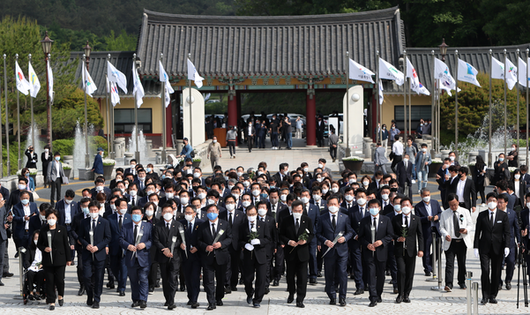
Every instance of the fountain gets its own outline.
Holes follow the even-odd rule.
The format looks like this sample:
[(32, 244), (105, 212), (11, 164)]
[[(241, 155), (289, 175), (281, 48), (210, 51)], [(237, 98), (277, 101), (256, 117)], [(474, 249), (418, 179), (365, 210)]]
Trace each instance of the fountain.
[[(24, 148), (24, 152), (29, 146), (33, 145), (34, 149), (34, 152), (37, 154), (38, 158), (37, 168), (38, 170), (42, 170), (41, 155), (43, 151), (44, 153), (43, 148), (41, 143), (39, 140), (39, 128), (38, 128), (36, 123), (34, 123), (29, 129), (27, 135), (26, 148)], [(33, 143), (33, 139), (32, 134), (33, 131), (35, 131), (34, 140), (35, 138), (35, 143)], [(26, 165), (28, 159), (25, 156), (24, 160), (24, 164), (22, 165)]]
[[(80, 125), (79, 121), (77, 121), (75, 132), (74, 149), (73, 155), (74, 155), (73, 167), (74, 173), (74, 177), (79, 177), (79, 169), (85, 169), (85, 160), (86, 146), (85, 141), (87, 136), (83, 134), (83, 129)], [(88, 125), (88, 133), (89, 135), (94, 133), (94, 129), (92, 125)], [(96, 152), (91, 152), (91, 148), (89, 144), (89, 156), (91, 160)]]
[[(144, 135), (142, 130), (140, 130), (138, 136), (139, 141), (138, 142), (138, 150), (140, 154), (140, 161), (138, 161), (138, 163), (147, 164), (147, 155), (148, 157), (147, 151), (146, 138)], [(134, 157), (134, 155), (136, 151), (136, 126), (134, 126), (129, 141), (129, 146), (127, 147), (127, 151), (128, 153), (132, 153)]]

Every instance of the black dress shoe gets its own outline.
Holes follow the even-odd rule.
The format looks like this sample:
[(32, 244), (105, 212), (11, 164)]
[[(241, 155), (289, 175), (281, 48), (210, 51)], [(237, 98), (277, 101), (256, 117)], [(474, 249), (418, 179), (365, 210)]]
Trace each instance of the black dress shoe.
[(398, 294), (399, 292), (400, 291), (396, 288), (393, 289), (393, 294)]
[(140, 306), (140, 301), (134, 301), (131, 306), (131, 307), (135, 308), (133, 307), (136, 307)]
[(59, 299), (58, 302), (59, 306), (61, 306), (62, 307), (64, 303), (64, 297), (63, 299)]
[(317, 277), (322, 277), (322, 273), (320, 270), (317, 274)]
[(298, 302), (297, 301), (296, 306), (300, 308), (305, 308), (305, 304), (304, 306), (303, 302)]
[(0, 282), (0, 286), (4, 286), (4, 284), (1, 280)]
[(50, 305), (49, 308), (49, 310), (53, 311), (54, 309), (55, 311), (55, 305)]
[(260, 308), (260, 304), (258, 303), (254, 303), (253, 306), (255, 308)]
[(172, 310), (176, 308), (176, 306), (177, 305), (173, 304), (168, 306), (168, 310)]
[(198, 308), (200, 305), (199, 303), (195, 302), (191, 304), (191, 308), (194, 309)]
[(336, 299), (330, 299), (330, 300), (329, 304), (332, 305), (336, 305)]
[(359, 295), (364, 294), (364, 290), (359, 288), (354, 292), (354, 295)]
[(339, 305), (342, 307), (346, 306), (346, 302), (344, 298), (339, 298)]
[(289, 295), (287, 301), (287, 303), (292, 303), (294, 300), (294, 295)]
[(95, 309), (99, 309), (100, 305), (99, 307), (99, 302), (95, 302), (92, 304), (92, 308)]
[(236, 286), (232, 286), (230, 287), (231, 291), (235, 291), (233, 292), (238, 291), (237, 287)]
[(369, 307), (375, 307), (377, 304), (377, 302), (375, 301), (371, 301), (369, 305)]
[(489, 302), (493, 304), (497, 304), (498, 303), (496, 299), (497, 298), (491, 298), (490, 297)]
[(185, 285), (180, 285), (180, 290), (181, 292), (186, 291), (186, 289)]
[(84, 286), (81, 286), (78, 291), (77, 295), (80, 296), (81, 296), (85, 293), (85, 289)]
[(403, 297), (399, 295), (398, 296), (396, 299), (396, 303), (398, 303), (398, 304), (402, 302), (403, 302)]
[(404, 303), (410, 303), (411, 301), (408, 296), (406, 297), (404, 297), (403, 300)]
[(125, 292), (123, 291), (119, 291), (119, 296), (125, 296)]
[(272, 286), (276, 286), (274, 287), (279, 286), (279, 280), (275, 279), (274, 278)]
[(485, 298), (484, 297), (481, 301), (482, 306), (483, 305), (486, 305), (488, 302), (489, 301)]
[(223, 306), (223, 304), (222, 300), (218, 300), (217, 302), (216, 300), (216, 305), (219, 306)]
[(312, 285), (316, 285), (317, 284), (317, 280), (313, 278), (312, 277), (309, 281), (310, 284)]
[(111, 289), (115, 289), (115, 285), (114, 282), (110, 282), (106, 284), (107, 288)]
[(431, 272), (425, 272), (425, 276), (431, 276)]
[(88, 298), (86, 303), (88, 306), (92, 306), (94, 302), (92, 301), (94, 300), (88, 300)]
[(232, 292), (231, 288), (229, 287), (225, 287), (225, 294), (231, 294)]
[(6, 278), (13, 277), (14, 275), (13, 273), (7, 272), (8, 273), (3, 273), (3, 276), (2, 277)]
[(209, 304), (207, 310), (212, 310), (216, 309), (216, 308), (215, 304)]
[(252, 297), (251, 296), (247, 296), (246, 300), (247, 302), (247, 304), (252, 304)]
[(146, 301), (140, 301), (140, 307), (141, 309), (145, 309), (147, 305), (146, 306)]
[(379, 303), (382, 303), (382, 299), (379, 297), (379, 299), (378, 297), (376, 301)]
[(265, 288), (265, 293), (263, 294), (268, 295), (266, 294), (270, 293), (270, 288), (268, 287)]
[(466, 284), (459, 284), (459, 287), (462, 289), (467, 289), (467, 288)]
[(156, 288), (160, 288), (161, 287), (160, 282), (160, 280), (156, 280), (155, 285)]
[(511, 283), (506, 283), (506, 290), (511, 290), (512, 286), (511, 287)]
[(154, 292), (155, 288), (154, 286), (150, 286), (149, 288), (149, 292), (152, 292), (150, 293)]
[[(164, 304), (164, 306), (169, 306), (170, 305), (169, 302), (166, 301)], [(187, 305), (191, 305), (189, 301)]]

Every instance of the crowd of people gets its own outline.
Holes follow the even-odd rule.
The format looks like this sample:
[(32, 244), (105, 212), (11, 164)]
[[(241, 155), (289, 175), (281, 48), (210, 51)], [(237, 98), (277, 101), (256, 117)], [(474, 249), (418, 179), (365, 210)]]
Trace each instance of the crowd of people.
[[(20, 176), (18, 190), (0, 189), (0, 217), (5, 218), (0, 230), (0, 276), (10, 276), (6, 249), (8, 237), (12, 237), (24, 262), (26, 286), (25, 295), (30, 300), (45, 299), (51, 309), (63, 305), (65, 268), (77, 258), (78, 296), (87, 295), (86, 305), (99, 309), (104, 286), (124, 296), (129, 288), (133, 307), (146, 308), (149, 294), (161, 286), (167, 309), (175, 309), (175, 292), (186, 291), (190, 308), (198, 308), (201, 277), (209, 311), (222, 306), (224, 296), (243, 287), (249, 305), (259, 308), (265, 295), (285, 276), (287, 284), (287, 302), (303, 308), (308, 285), (315, 285), (323, 276), (329, 304), (345, 306), (349, 278), (353, 279), (355, 296), (368, 295), (369, 307), (380, 304), (388, 271), (396, 303), (410, 303), (417, 257), (421, 259), (425, 276), (432, 276), (434, 251), (445, 252), (445, 291), (453, 290), (455, 256), (458, 264), (457, 285), (465, 290), (466, 253), (471, 247), (481, 263), (482, 303), (497, 303), (496, 296), (502, 285), (501, 266), (506, 263), (504, 285), (510, 289), (518, 246), (527, 246), (530, 199), (530, 178), (524, 165), (512, 173), (506, 172), (501, 155), (495, 165), (500, 177), (495, 181), (495, 191), (481, 197), (489, 209), (478, 214), (473, 240), (469, 231), (475, 226), (470, 214), (476, 210), (477, 190), (472, 177), (484, 176), (485, 168), (477, 161), (477, 173), (470, 176), (469, 170), (450, 157), (445, 159), (436, 176), (441, 194), (440, 202), (434, 199), (426, 185), (428, 170), (421, 167), (430, 161), (422, 149), (416, 156), (416, 169), (421, 199), (413, 203), (410, 185), (412, 173), (410, 151), (403, 150), (403, 157), (396, 167), (396, 174), (377, 169), (374, 175), (359, 175), (349, 170), (342, 171), (340, 178), (334, 178), (324, 158), (319, 159), (317, 168), (311, 171), (305, 162), (293, 169), (286, 163), (281, 163), (277, 172), (270, 171), (266, 162), (260, 162), (256, 169), (224, 169), (213, 161), (213, 175), (204, 176), (201, 167), (194, 167), (190, 156), (180, 167), (169, 166), (158, 174), (152, 164), (142, 165), (133, 160), (127, 168), (117, 168), (115, 178), (107, 184), (103, 176), (96, 176), (93, 188), (82, 189), (82, 199), (76, 203), (74, 191), (68, 189), (58, 201), (36, 205), (29, 190), (27, 176)], [(60, 191), (61, 166), (58, 158), (48, 169), (48, 183), (57, 182)]]

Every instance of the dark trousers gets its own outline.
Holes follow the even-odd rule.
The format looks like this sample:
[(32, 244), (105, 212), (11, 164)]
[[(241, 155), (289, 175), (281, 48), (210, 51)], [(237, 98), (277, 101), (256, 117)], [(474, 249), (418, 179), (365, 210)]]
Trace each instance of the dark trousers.
[(37, 294), (40, 294), (44, 292), (43, 284), (44, 282), (44, 270), (37, 272), (36, 272), (29, 270), (26, 274), (26, 279), (28, 291), (28, 294), (33, 292), (33, 285), (35, 285), (35, 290)]
[(80, 249), (76, 249), (77, 253), (78, 260), (77, 263), (77, 276), (80, 286), (84, 286), (85, 281), (84, 274), (84, 264), (82, 260), (82, 253)]
[[(423, 268), (424, 268), (424, 272), (432, 272), (433, 270), (432, 261), (432, 257), (434, 254), (434, 252), (432, 252), (432, 242), (433, 244), (432, 232), (429, 231), (429, 233), (425, 233), (428, 235), (424, 235), (424, 247), (425, 249), (424, 254), (422, 258)], [(436, 238), (436, 249), (439, 253), (441, 248), (440, 244), (441, 240), (439, 235), (437, 235)]]
[(156, 282), (159, 278), (159, 273), (160, 275), (159, 268), (159, 263), (153, 259), (152, 259), (149, 273), (148, 278), (149, 287), (152, 288), (154, 288), (156, 284)]
[(352, 270), (354, 277), (355, 284), (357, 289), (363, 290), (367, 283), (364, 282), (363, 271), (363, 265), (361, 251), (360, 244), (357, 240), (352, 240), (350, 244), (350, 262), (352, 266)]
[[(59, 201), (61, 198), (61, 186), (62, 180), (59, 176), (55, 181), (51, 181), (50, 183), (51, 189), (50, 201), (51, 205), (54, 205), (55, 203), (54, 199), (55, 200)], [(56, 199), (55, 197), (56, 195)]]
[(275, 280), (280, 280), (285, 271), (285, 267), (284, 252), (283, 247), (279, 246), (277, 248), (276, 254), (274, 254), (274, 258), (273, 279)]
[[(179, 272), (179, 268), (180, 262), (176, 259), (172, 259), (167, 263), (163, 263), (159, 264), (161, 273), (162, 283), (163, 292), (165, 300), (169, 305), (173, 305), (174, 303), (175, 294), (177, 290), (177, 279)], [(153, 268), (154, 264), (150, 267)]]
[(240, 262), (241, 258), (240, 256), (242, 251), (238, 250), (233, 250), (231, 246), (229, 249), (230, 259), (228, 266), (226, 270), (226, 283), (225, 281), (226, 286), (230, 286), (232, 288), (236, 287), (238, 283), (239, 279)]
[(64, 292), (65, 284), (64, 280), (65, 276), (65, 266), (44, 266), (44, 276), (46, 280), (45, 282), (46, 288), (46, 303), (55, 303), (56, 297), (55, 291), (57, 288), (57, 295), (64, 297)]
[(89, 259), (83, 261), (83, 268), (85, 283), (85, 288), (87, 293), (88, 301), (93, 301), (99, 303), (100, 301), (102, 291), (104, 275), (105, 267), (105, 260), (100, 261)]
[[(515, 268), (515, 257), (516, 259), (517, 250), (514, 246), (510, 246), (510, 252), (508, 256), (506, 257), (503, 256), (503, 259), (506, 264), (505, 277), (505, 283), (510, 283), (513, 278), (513, 276)], [(500, 283), (502, 286), (503, 282), (502, 279), (500, 279)]]
[(230, 156), (232, 156), (236, 154), (236, 140), (229, 140), (227, 141), (230, 153)]
[[(243, 262), (244, 276), (244, 280), (245, 290), (247, 297), (252, 297), (254, 294), (253, 303), (259, 304), (262, 300), (265, 293), (265, 287), (267, 263), (259, 264), (254, 256), (252, 259), (245, 259)], [(254, 276), (256, 279), (255, 290), (252, 285), (254, 280)]]
[(402, 161), (402, 155), (395, 155), (393, 159), (391, 164), (391, 168), (394, 173), (396, 172), (395, 166), (400, 162)]
[(385, 271), (386, 261), (377, 261), (377, 252), (375, 258), (371, 255), (365, 255), (364, 260), (366, 264), (367, 269), (364, 270), (368, 273), (369, 294), (370, 294), (369, 298), (371, 302), (376, 301), (379, 297), (380, 299), (382, 294), (385, 280)]
[(133, 303), (135, 301), (147, 301), (149, 289), (148, 278), (149, 271), (150, 269), (150, 265), (145, 267), (141, 267), (136, 259), (134, 266), (126, 268), (127, 270), (130, 282)]
[(341, 257), (334, 253), (329, 252), (324, 258), (325, 282), (325, 291), (330, 299), (336, 299), (336, 289), (338, 284), (339, 294), (339, 299), (346, 298), (347, 284), (348, 279), (347, 274), (347, 265), (348, 255)]
[(192, 302), (192, 303), (197, 302), (200, 289), (200, 284), (201, 264), (200, 260), (184, 260), (182, 265), (182, 269), (186, 275), (185, 280), (186, 287), (188, 300)]
[(390, 272), (393, 286), (395, 288), (397, 288), (397, 272), (398, 270), (396, 257), (394, 253), (395, 253), (395, 245), (391, 243), (388, 246), (388, 257), (386, 267)]
[(318, 147), (323, 147), (324, 145), (324, 139), (323, 134), (319, 133), (317, 133), (317, 143)]
[(446, 259), (446, 267), (445, 272), (446, 286), (453, 288), (454, 270), (454, 259), (456, 255), (458, 265), (458, 274), (457, 279), (459, 285), (465, 285), (466, 262), (466, 256), (467, 248), (463, 240), (453, 239), (449, 248), (445, 253)]
[[(0, 264), (0, 271), (2, 271), (0, 274), (0, 278), (3, 274), (4, 273), (9, 273), (9, 257), (8, 252), (9, 244), (8, 240), (6, 240), (4, 241), (5, 249), (3, 253), (2, 252), (0, 249), (0, 254), (4, 255), (3, 256), (3, 262), (1, 266)], [(1, 243), (0, 246), (2, 246)]]
[(493, 249), (490, 249), (488, 254), (480, 253), (481, 273), (481, 285), (483, 297), (484, 299), (496, 298), (498, 291), (499, 280), (501, 275), (502, 252), (497, 255), (493, 252)]
[(110, 264), (112, 272), (118, 283), (118, 290), (121, 291), (125, 291), (127, 280), (127, 268), (126, 263), (124, 259), (121, 254), (121, 250), (120, 249), (120, 254), (116, 255), (111, 255), (110, 258)]
[(337, 146), (333, 147), (333, 145), (330, 145), (330, 155), (333, 160), (335, 160), (337, 157)]
[(254, 136), (247, 136), (247, 140), (248, 148), (249, 152), (251, 152), (253, 147), (254, 140)]
[(7, 251), (7, 240), (0, 240), (0, 280), (2, 279), (4, 267), (4, 260), (7, 261), (9, 260), (5, 258)]
[(316, 279), (317, 277), (317, 259), (316, 255), (317, 249), (317, 245), (316, 238), (314, 238), (314, 242), (313, 240), (309, 245), (310, 256), (309, 263), (309, 278), (312, 279)]
[(271, 135), (271, 141), (272, 147), (278, 147), (279, 145), (278, 137), (278, 133), (276, 132), (272, 132)]
[(208, 264), (204, 265), (203, 272), (203, 284), (207, 297), (208, 303), (215, 305), (216, 301), (221, 301), (224, 296), (225, 292), (224, 285), (225, 287), (225, 281), (227, 266), (226, 264), (218, 265), (214, 260), (214, 264)]
[(397, 266), (397, 286), (400, 296), (404, 297), (408, 297), (412, 289), (416, 258), (416, 256), (410, 256), (406, 252), (404, 256), (402, 252), (395, 255)]
[(307, 289), (308, 267), (308, 261), (300, 261), (297, 259), (287, 260), (287, 273), (286, 277), (287, 283), (287, 287), (289, 294), (294, 296), (295, 292), (297, 293), (296, 302), (302, 302), (305, 298)]

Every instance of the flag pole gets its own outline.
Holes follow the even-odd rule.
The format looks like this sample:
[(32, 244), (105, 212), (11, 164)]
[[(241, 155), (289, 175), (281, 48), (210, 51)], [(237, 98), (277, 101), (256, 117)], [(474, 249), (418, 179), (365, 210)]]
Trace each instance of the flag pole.
[(432, 117), (433, 115), (432, 120), (434, 123), (434, 129), (432, 125), (431, 126), (431, 131), (433, 135), (433, 151), (434, 149), (436, 153), (437, 151), (437, 128), (438, 124), (437, 122), (436, 101), (436, 95), (437, 91), (436, 86), (435, 65), (435, 59), (434, 50), (431, 50), (431, 57), (433, 68), (433, 80), (432, 89), (433, 91), (431, 99), (432, 106), (431, 107)]
[(407, 90), (408, 98), (408, 116), (409, 122), (408, 120), (409, 131), (408, 133), (410, 137), (412, 134), (411, 114), (412, 110), (411, 93), (411, 79), (413, 79), (409, 77), (408, 80)]
[[(193, 136), (193, 131), (192, 127), (193, 123), (192, 114), (192, 89), (192, 81), (193, 80), (189, 79), (189, 96), (188, 103), (189, 101), (190, 120), (190, 127), (189, 142), (193, 147), (193, 140), (192, 142)], [(188, 53), (188, 58), (191, 62), (191, 53)]]
[[(35, 136), (34, 119), (33, 100), (31, 93), (30, 94), (30, 102), (31, 120), (31, 131), (32, 129), (31, 135), (32, 143), (35, 149)], [(29, 60), (29, 64), (31, 64), (32, 55), (30, 53), (28, 56)], [(30, 74), (29, 73), (29, 66), (28, 68), (28, 76), (32, 75)], [(30, 78), (29, 78), (30, 80), (32, 79)], [(33, 89), (33, 84), (32, 87)]]
[(507, 75), (506, 71), (507, 63), (506, 64), (507, 56), (507, 51), (505, 48), (503, 53), (504, 57), (504, 82), (503, 86), (504, 90), (504, 152), (506, 155), (507, 147), (507, 88), (506, 75)]
[[(21, 148), (20, 133), (20, 113), (19, 96), (19, 92), (18, 87), (16, 93), (17, 97), (17, 133), (18, 153), (18, 169), (21, 169), (21, 157), (20, 152)], [(15, 56), (17, 64), (18, 62), (19, 55), (17, 54)]]
[[(161, 82), (161, 89), (162, 111), (162, 163), (166, 165), (166, 116), (165, 95), (165, 86), (166, 82)], [(160, 62), (162, 62), (163, 58), (163, 53), (161, 53), (160, 56)], [(169, 82), (169, 77), (167, 79)]]
[(376, 61), (377, 72), (376, 70), (377, 76), (377, 91), (378, 95), (376, 99), (377, 99), (378, 109), (378, 117), (380, 129), (379, 130), (379, 139), (382, 140), (382, 115), (381, 111), (382, 109), (382, 105), (380, 101), (379, 100), (379, 84), (381, 84), (381, 82), (379, 82), (379, 63), (380, 55), (379, 51), (376, 51), (377, 63)]
[[(107, 140), (108, 148), (107, 153), (110, 157), (111, 142), (110, 131), (112, 125), (110, 123), (110, 105), (108, 104), (112, 103), (109, 100), (111, 96), (111, 85), (108, 79), (108, 75), (106, 75), (107, 92), (106, 103), (107, 110), (106, 112), (107, 120), (106, 118), (107, 124)], [(107, 56), (107, 61), (110, 62), (111, 55), (109, 53)], [(107, 66), (108, 68), (108, 63)]]
[[(51, 54), (48, 54), (45, 59), (46, 65), (46, 75), (47, 97), (46, 96), (47, 104), (47, 115), (49, 115), (48, 121), (49, 137), (50, 154), (52, 154), (53, 146), (53, 142), (52, 121), (52, 111), (53, 97), (50, 101), (49, 80), (49, 74), (48, 67), (50, 62), (51, 56)], [(51, 71), (51, 67), (49, 67), (50, 69), (50, 73)]]
[(528, 97), (529, 99), (529, 79), (528, 81), (529, 73), (529, 61), (528, 63), (529, 55), (529, 51), (530, 51), (527, 47), (526, 52), (526, 74), (525, 78), (526, 84), (526, 115), (527, 113), (526, 122), (526, 164), (528, 167), (529, 161), (529, 151), (528, 153), (529, 147), (529, 135), (528, 137), (529, 131), (529, 107), (528, 109), (529, 102)]
[(488, 144), (489, 148), (488, 155), (488, 166), (492, 168), (492, 149), (491, 145), (492, 135), (492, 118), (493, 120), (492, 113), (492, 66), (493, 62), (492, 51), (490, 48), (489, 53), (490, 58), (489, 79), (489, 139)]
[[(517, 157), (519, 157), (519, 146), (520, 134), (519, 136), (520, 130), (520, 126), (519, 122), (520, 116), (519, 112), (520, 108), (520, 100), (519, 89), (518, 84), (516, 84), (517, 100), (517, 124), (516, 122), (517, 129), (517, 133), (516, 131), (517, 137), (517, 143), (516, 147)], [(518, 63), (519, 58), (520, 54), (520, 50), (518, 48), (516, 51), (516, 63)], [(518, 82), (518, 72), (517, 75), (516, 82)]]
[(7, 75), (6, 58), (6, 54), (3, 54), (4, 64), (4, 77), (5, 105), (5, 127), (6, 141), (7, 163), (7, 167), (6, 176), (10, 175), (10, 157), (9, 138), (9, 132), (8, 113), (9, 115), (8, 106), (8, 94)]
[[(404, 77), (405, 75), (404, 81), (405, 81), (403, 86), (404, 102), (404, 111), (403, 109), (404, 115), (404, 133), (405, 139), (407, 138), (408, 131), (407, 116), (407, 95), (406, 90), (407, 86), (406, 81), (407, 83), (407, 54), (405, 49), (403, 52), (403, 63)], [(406, 140), (404, 142), (406, 144)], [(393, 139), (390, 140), (393, 141)]]
[[(1, 95), (2, 97), (1, 88), (1, 84), (0, 86), (0, 178), (3, 178), (3, 146), (2, 142), (3, 142), (2, 136), (1, 119)], [(7, 101), (7, 88), (5, 91), (5, 97)], [(6, 120), (7, 118), (7, 111), (6, 114)]]
[(88, 132), (88, 125), (87, 104), (87, 96), (86, 98), (87, 90), (88, 70), (86, 66), (86, 56), (87, 55), (83, 54), (83, 71), (85, 72), (84, 81), (84, 113), (85, 119), (84, 124), (85, 146), (85, 168), (88, 169), (89, 167), (89, 149), (88, 143), (89, 139)]
[[(138, 124), (138, 115), (137, 96), (135, 92), (134, 94), (135, 104), (134, 108), (135, 122), (135, 158), (138, 164), (140, 164), (141, 163), (140, 158), (140, 153), (138, 150), (139, 135)], [(136, 53), (134, 53), (133, 56), (133, 67), (134, 74), (133, 72), (133, 77), (135, 80), (137, 76), (136, 59)], [(136, 85), (139, 82), (135, 82)]]
[(437, 137), (437, 152), (440, 153), (441, 131), (441, 99), (442, 91), (440, 87), (441, 86), (440, 79), (436, 79), (437, 95)]
[(458, 54), (458, 50), (455, 50), (455, 61), (456, 73), (455, 88), (456, 92), (455, 97), (455, 147), (454, 151), (456, 156), (458, 157), (458, 106), (458, 73), (459, 65)]
[[(347, 93), (346, 104), (346, 113), (345, 111), (346, 119), (346, 125), (347, 133), (344, 133), (344, 137), (346, 145), (346, 151), (348, 151), (349, 145), (349, 103), (350, 99), (349, 92), (349, 74), (350, 76), (349, 67), (350, 63), (349, 62), (349, 51), (346, 51), (347, 62), (346, 67), (347, 74), (346, 75), (346, 89)], [(339, 131), (338, 129), (337, 134), (338, 136), (340, 129)], [(339, 125), (339, 130), (340, 128), (340, 123)]]

